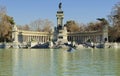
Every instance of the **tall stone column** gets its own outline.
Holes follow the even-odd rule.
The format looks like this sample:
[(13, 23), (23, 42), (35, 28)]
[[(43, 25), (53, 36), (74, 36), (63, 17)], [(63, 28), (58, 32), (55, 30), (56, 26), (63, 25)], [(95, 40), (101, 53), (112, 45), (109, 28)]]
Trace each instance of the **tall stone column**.
[(12, 36), (13, 42), (18, 42), (18, 31), (16, 26), (15, 24), (12, 28)]
[(58, 10), (56, 15), (57, 19), (57, 28), (58, 30), (62, 30), (63, 28), (63, 22), (64, 14), (62, 10), (62, 3), (59, 3), (59, 10)]
[(16, 26), (15, 24), (12, 28), (12, 33), (13, 45), (12, 44), (13, 48), (19, 48), (18, 45), (18, 31)]
[(104, 42), (108, 42), (108, 25), (104, 25), (103, 30), (103, 34), (102, 41)]

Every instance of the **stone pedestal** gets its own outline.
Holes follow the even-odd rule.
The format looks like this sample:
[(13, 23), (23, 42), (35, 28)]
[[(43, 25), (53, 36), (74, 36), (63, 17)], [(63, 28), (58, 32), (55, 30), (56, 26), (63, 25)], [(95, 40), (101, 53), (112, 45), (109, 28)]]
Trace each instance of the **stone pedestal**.
[(67, 31), (65, 26), (64, 29), (60, 30), (59, 31), (57, 42), (61, 42), (61, 44), (67, 43), (68, 42), (67, 37)]

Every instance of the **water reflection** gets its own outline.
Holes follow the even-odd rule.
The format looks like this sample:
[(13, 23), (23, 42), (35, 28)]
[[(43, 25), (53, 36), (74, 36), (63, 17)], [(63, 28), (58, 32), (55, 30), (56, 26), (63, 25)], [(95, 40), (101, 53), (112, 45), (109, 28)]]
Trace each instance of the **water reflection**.
[(47, 76), (50, 74), (46, 72), (49, 72), (50, 71), (49, 67), (50, 69), (50, 51), (48, 50), (34, 50), (28, 49), (30, 50), (20, 50), (15, 53), (13, 57), (13, 58), (16, 57), (16, 54), (18, 58), (14, 59), (14, 63), (15, 63), (13, 67), (15, 67), (12, 69), (16, 72), (14, 72), (14, 76), (43, 76), (45, 74)]
[(11, 50), (4, 50), (0, 49), (0, 76), (13, 76), (13, 72), (12, 74), (13, 71), (12, 68), (12, 57)]
[(120, 53), (119, 49), (83, 49), (77, 50), (71, 53), (66, 51), (66, 49), (7, 49), (2, 50), (1, 48), (0, 53), (0, 76), (120, 76), (120, 72), (119, 74), (120, 68)]

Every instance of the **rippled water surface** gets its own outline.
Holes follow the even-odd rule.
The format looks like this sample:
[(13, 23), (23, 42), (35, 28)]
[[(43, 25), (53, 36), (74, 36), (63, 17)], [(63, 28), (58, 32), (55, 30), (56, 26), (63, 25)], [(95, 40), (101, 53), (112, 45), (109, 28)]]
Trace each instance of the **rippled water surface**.
[(67, 52), (66, 49), (0, 49), (0, 76), (120, 76), (120, 49), (82, 49), (76, 50), (72, 52)]

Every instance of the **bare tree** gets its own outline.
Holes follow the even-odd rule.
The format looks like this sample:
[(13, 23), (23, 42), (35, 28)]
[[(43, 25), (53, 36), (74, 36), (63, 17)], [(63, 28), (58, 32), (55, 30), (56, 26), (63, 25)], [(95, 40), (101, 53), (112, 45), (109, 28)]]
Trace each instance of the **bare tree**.
[(30, 29), (29, 25), (25, 24), (27, 25), (17, 25), (17, 28), (20, 30), (24, 30), (29, 31)]
[(102, 31), (103, 25), (101, 22), (91, 22), (87, 24), (85, 28), (85, 31)]
[(38, 32), (42, 31), (45, 32), (49, 32), (52, 31), (53, 25), (53, 24), (50, 20), (46, 19), (41, 20), (43, 19), (40, 19), (36, 20), (30, 23), (30, 26), (31, 30), (40, 31)]
[(0, 4), (0, 16), (2, 16), (6, 14), (6, 7), (5, 6), (1, 6)]
[(12, 26), (14, 23), (13, 17), (8, 16), (6, 13), (6, 8), (4, 6), (0, 6), (0, 42), (7, 41), (5, 40), (10, 41), (11, 39), (11, 34)]
[[(113, 26), (111, 27), (112, 29), (111, 28), (110, 32), (111, 37), (116, 37), (114, 39), (116, 40), (114, 41), (119, 41), (120, 43), (120, 2), (116, 3), (118, 4), (115, 4), (112, 10), (110, 16), (109, 14), (109, 19), (110, 21)], [(112, 33), (113, 32), (115, 33)]]
[(81, 32), (85, 31), (86, 25), (87, 24), (79, 23), (79, 31)]
[(63, 25), (67, 27), (67, 31), (70, 32), (79, 32), (80, 30), (79, 24), (72, 20), (68, 21), (67, 21), (65, 25)]

